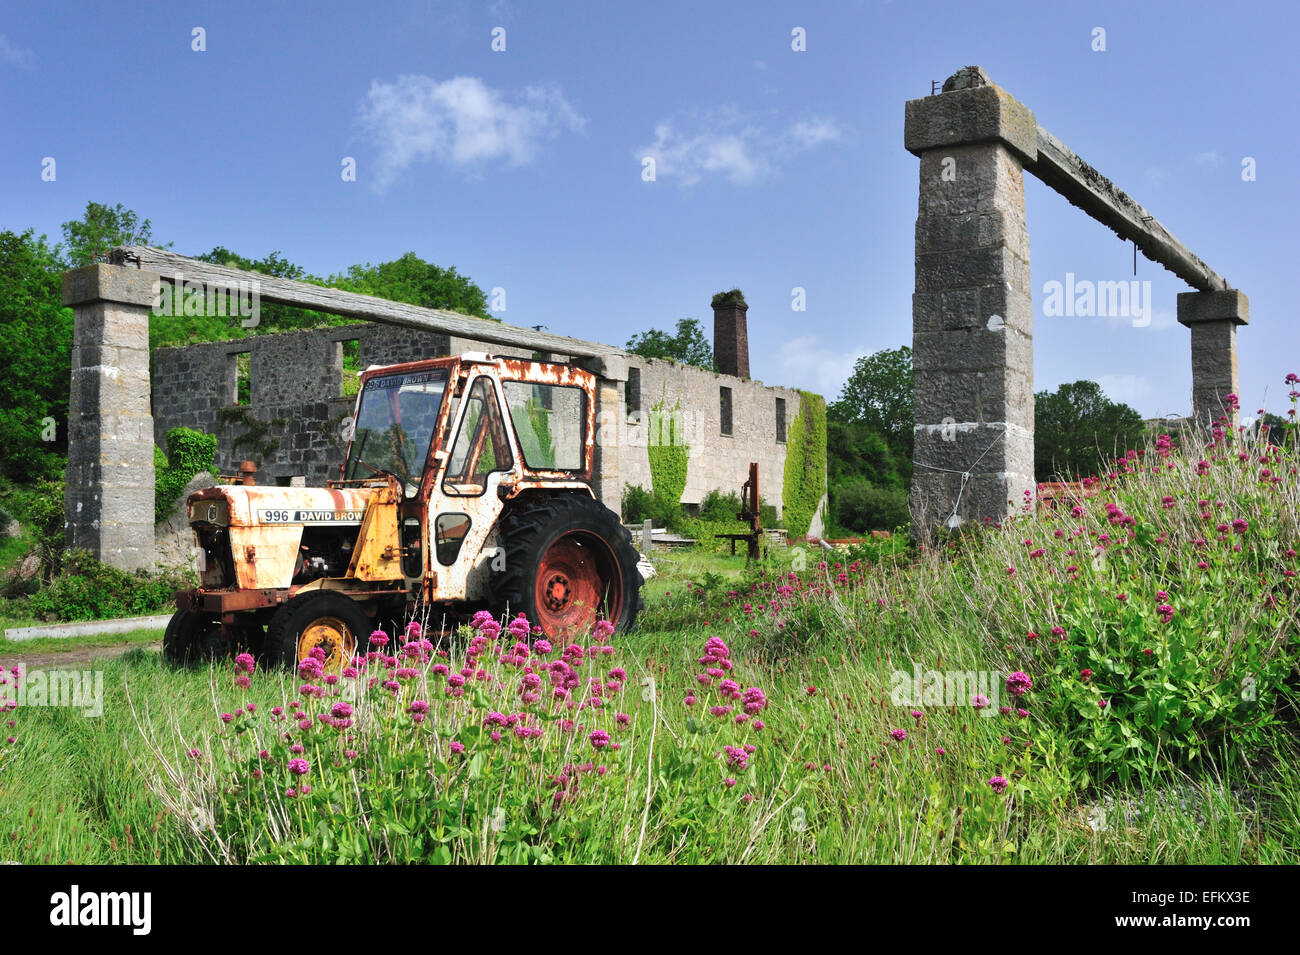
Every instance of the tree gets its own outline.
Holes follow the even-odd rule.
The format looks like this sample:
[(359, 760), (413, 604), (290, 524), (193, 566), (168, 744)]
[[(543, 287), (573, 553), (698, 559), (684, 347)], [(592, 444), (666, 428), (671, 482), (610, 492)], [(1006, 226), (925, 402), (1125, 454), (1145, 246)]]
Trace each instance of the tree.
[(1119, 456), (1142, 441), (1145, 425), (1137, 411), (1125, 404), (1110, 401), (1096, 382), (1083, 380), (1063, 385), (1055, 392), (1044, 391), (1035, 394), (1035, 472), (1037, 481), (1051, 481), (1060, 476), (1075, 478), (1097, 474), (1104, 460)]
[(672, 335), (658, 329), (652, 329), (640, 334), (634, 335), (627, 342), (626, 349), (630, 352), (646, 358), (669, 360), (709, 370), (715, 370), (713, 352), (707, 336), (698, 320), (687, 317), (676, 322), (676, 334)]
[(862, 422), (828, 419), (827, 429), (828, 459), (828, 484), (832, 490), (852, 480), (864, 479), (877, 486), (902, 489), (907, 486), (911, 462), (896, 460), (883, 435)]
[(150, 219), (140, 220), (135, 212), (118, 204), (112, 207), (94, 202), (88, 202), (82, 219), (65, 222), (62, 226), (64, 241), (62, 253), (69, 267), (74, 268), (91, 264), (93, 256), (115, 246), (132, 245), (155, 245)]
[(467, 277), (459, 274), (454, 267), (443, 268), (425, 261), (411, 251), (395, 260), (377, 265), (354, 265), (345, 274), (332, 276), (323, 284), (351, 291), (428, 308), (456, 311), (483, 318), (492, 318), (487, 311), (487, 299), (484, 291)]
[(10, 231), (0, 232), (0, 325), (0, 366), (7, 371), (0, 378), (0, 471), (23, 482), (56, 472), (58, 454), (66, 452), (73, 312), (61, 305), (61, 274), (65, 267), (56, 248), (29, 229), (20, 235)]
[(906, 462), (909, 475), (913, 449), (913, 388), (912, 349), (906, 345), (896, 349), (884, 350), (859, 358), (837, 401), (830, 406), (829, 417), (842, 422), (857, 422), (882, 435), (896, 460)]

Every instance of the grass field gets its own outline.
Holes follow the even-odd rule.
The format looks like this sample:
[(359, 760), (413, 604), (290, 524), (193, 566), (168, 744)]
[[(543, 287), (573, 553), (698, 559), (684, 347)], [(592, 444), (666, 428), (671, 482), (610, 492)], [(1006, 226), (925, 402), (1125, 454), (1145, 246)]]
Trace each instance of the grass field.
[(376, 648), (355, 674), (268, 673), (225, 660), (205, 671), (175, 671), (146, 648), (103, 663), (103, 716), (87, 717), (69, 706), (12, 709), (0, 749), (0, 858), (29, 862), (581, 862), (1292, 863), (1300, 852), (1300, 775), (1295, 736), (1297, 517), (1300, 492), (1294, 452), (1222, 442), (1180, 450), (1162, 442), (1120, 465), (1072, 508), (1031, 513), (920, 553), (893, 542), (823, 563), (821, 553), (787, 549), (758, 567), (693, 552), (660, 554), (639, 630), (550, 647), (517, 622), (480, 622), (441, 644), (412, 631)]

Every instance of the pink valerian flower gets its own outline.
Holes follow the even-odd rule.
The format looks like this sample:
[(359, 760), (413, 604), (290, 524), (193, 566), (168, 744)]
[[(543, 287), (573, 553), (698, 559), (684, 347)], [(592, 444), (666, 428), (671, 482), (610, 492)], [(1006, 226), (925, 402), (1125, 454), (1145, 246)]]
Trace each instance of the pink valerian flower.
[(458, 741), (453, 741), (448, 745), (451, 752), (458, 755), (464, 752), (465, 748), (464, 744)]
[(747, 761), (750, 754), (745, 748), (727, 745), (724, 749), (729, 767), (742, 771), (747, 768)]
[(603, 730), (594, 730), (589, 735), (589, 740), (594, 749), (600, 750), (610, 745), (610, 741), (609, 734)]
[(300, 758), (296, 758), (289, 761), (288, 765), (288, 769), (291, 774), (301, 777), (307, 775), (310, 770), (310, 765), (307, 760)]
[(989, 705), (989, 698), (982, 694), (975, 694), (971, 699), (971, 706), (977, 710), (981, 710), (985, 708)]
[(352, 705), (348, 703), (339, 701), (333, 704), (331, 708), (331, 715), (336, 719), (347, 719), (351, 717), (354, 711)]
[(904, 741), (907, 737), (907, 733), (905, 729), (898, 728), (890, 731), (890, 735), (895, 741), (900, 742)]
[(256, 666), (254, 657), (250, 654), (245, 652), (238, 655), (235, 659), (235, 673), (251, 674), (255, 672)]
[(1168, 604), (1160, 604), (1156, 609), (1162, 623), (1167, 623), (1171, 621), (1175, 614), (1174, 608)]
[(1022, 671), (1015, 671), (1006, 678), (1006, 685), (1007, 689), (1014, 697), (1019, 698), (1033, 688), (1033, 681), (1027, 674)]
[(766, 708), (768, 702), (764, 694), (759, 688), (752, 687), (745, 690), (741, 698), (743, 710), (750, 716), (756, 715)]
[(615, 626), (607, 620), (602, 619), (597, 621), (593, 629), (593, 634), (596, 639), (604, 640), (611, 636), (615, 630)]
[(388, 635), (383, 630), (374, 630), (369, 637), (369, 644), (376, 647), (385, 647), (389, 641)]
[(993, 776), (986, 782), (993, 790), (995, 794), (1000, 794), (1007, 788), (1009, 784), (1007, 780), (1000, 776)]

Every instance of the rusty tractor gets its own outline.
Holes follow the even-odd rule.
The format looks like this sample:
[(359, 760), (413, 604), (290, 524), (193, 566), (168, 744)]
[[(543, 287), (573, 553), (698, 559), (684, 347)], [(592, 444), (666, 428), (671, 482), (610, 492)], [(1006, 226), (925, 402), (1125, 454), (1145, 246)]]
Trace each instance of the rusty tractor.
[(476, 610), (525, 615), (551, 639), (588, 633), (600, 618), (623, 630), (632, 627), (641, 605), (638, 555), (617, 515), (597, 501), (591, 489), (595, 451), (595, 375), (574, 366), (471, 354), (370, 369), (363, 372), (339, 477), (322, 488), (256, 486), (251, 475), (192, 494), (186, 502), (197, 545), (200, 586), (177, 595), (177, 609), (163, 638), (166, 657), (183, 664), (242, 649), (274, 664), (295, 664), (320, 647), (331, 670), (366, 650), (371, 632), (422, 615), (434, 623), (459, 620)]

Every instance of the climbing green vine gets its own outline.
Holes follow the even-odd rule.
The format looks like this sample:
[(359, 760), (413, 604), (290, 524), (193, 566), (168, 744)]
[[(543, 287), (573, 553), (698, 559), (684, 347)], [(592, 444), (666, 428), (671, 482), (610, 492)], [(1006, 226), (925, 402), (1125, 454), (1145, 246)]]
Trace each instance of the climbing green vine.
[(666, 397), (652, 406), (648, 427), (648, 454), (651, 474), (653, 495), (662, 501), (678, 506), (686, 487), (690, 446), (684, 443), (685, 436), (680, 414), (680, 400), (675, 403), (671, 410), (665, 410)]
[(245, 432), (231, 441), (231, 451), (237, 454), (241, 448), (246, 448), (252, 459), (259, 462), (268, 457), (280, 446), (277, 439), (269, 439), (265, 436), (274, 428), (280, 428), (288, 423), (286, 418), (277, 418), (266, 421), (256, 418), (246, 406), (238, 405), (217, 409), (218, 422), (226, 429), (234, 425), (242, 425)]
[(169, 516), (185, 487), (195, 475), (203, 471), (213, 472), (218, 442), (216, 436), (184, 427), (174, 427), (166, 433), (167, 454), (155, 446), (155, 523), (161, 522)]
[(808, 392), (800, 391), (800, 409), (788, 431), (783, 492), (783, 515), (786, 528), (790, 536), (795, 537), (806, 535), (818, 506), (826, 490), (826, 455), (827, 439), (825, 402), (822, 397)]

